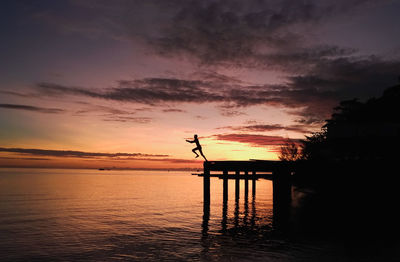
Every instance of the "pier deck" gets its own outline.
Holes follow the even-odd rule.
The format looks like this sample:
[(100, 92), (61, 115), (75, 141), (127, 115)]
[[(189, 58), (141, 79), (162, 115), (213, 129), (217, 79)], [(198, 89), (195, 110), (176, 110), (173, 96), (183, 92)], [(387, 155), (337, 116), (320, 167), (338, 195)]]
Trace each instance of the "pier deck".
[(225, 171), (230, 172), (228, 171), (251, 172), (273, 172), (284, 165), (286, 166), (288, 164), (281, 161), (255, 160), (251, 160), (249, 161), (212, 161), (204, 162), (204, 171)]
[[(239, 179), (245, 179), (247, 185), (248, 180), (253, 180), (253, 187), (255, 190), (255, 181), (260, 178), (265, 178), (273, 181), (274, 192), (274, 196), (281, 195), (281, 191), (287, 194), (287, 190), (290, 190), (291, 171), (293, 171), (294, 167), (292, 162), (273, 161), (263, 160), (252, 160), (248, 161), (205, 161), (203, 165), (203, 183), (204, 201), (205, 203), (210, 201), (210, 177), (217, 177), (224, 180), (224, 190), (227, 185), (228, 179), (236, 179), (235, 191), (239, 191)], [(218, 174), (211, 174), (211, 172), (222, 172)], [(234, 174), (230, 174), (230, 172), (234, 172)]]
[[(241, 179), (239, 180), (246, 179), (255, 179), (257, 180), (261, 178), (262, 179), (274, 180), (273, 179), (273, 174), (271, 173), (259, 173), (248, 175), (241, 175), (237, 176), (236, 174), (230, 174), (226, 175), (222, 174), (216, 174), (210, 173), (209, 177), (216, 177), (220, 179)], [(196, 175), (200, 177), (202, 177), (205, 175), (202, 173), (194, 173), (191, 175)]]

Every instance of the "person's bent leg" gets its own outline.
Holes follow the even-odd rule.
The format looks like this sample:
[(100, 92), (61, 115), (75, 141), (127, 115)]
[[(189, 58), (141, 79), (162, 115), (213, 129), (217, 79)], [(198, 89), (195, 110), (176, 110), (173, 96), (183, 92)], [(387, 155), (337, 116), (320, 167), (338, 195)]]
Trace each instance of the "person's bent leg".
[(196, 158), (199, 157), (199, 156), (196, 151), (197, 149), (198, 151), (198, 148), (194, 148), (193, 150), (192, 148), (192, 152), (196, 155)]

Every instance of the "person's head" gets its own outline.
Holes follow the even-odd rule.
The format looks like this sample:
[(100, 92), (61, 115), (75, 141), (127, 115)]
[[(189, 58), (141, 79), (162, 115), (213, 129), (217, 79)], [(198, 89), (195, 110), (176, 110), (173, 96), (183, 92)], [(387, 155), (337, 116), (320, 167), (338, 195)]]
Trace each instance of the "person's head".
[(194, 136), (194, 138), (197, 138), (198, 137), (196, 133)]

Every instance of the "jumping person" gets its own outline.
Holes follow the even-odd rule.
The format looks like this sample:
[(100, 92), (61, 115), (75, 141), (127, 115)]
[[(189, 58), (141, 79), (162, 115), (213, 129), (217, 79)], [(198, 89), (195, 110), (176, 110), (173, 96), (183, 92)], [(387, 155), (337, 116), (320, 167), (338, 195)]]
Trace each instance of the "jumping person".
[(186, 142), (191, 143), (196, 143), (196, 147), (192, 149), (192, 152), (197, 156), (194, 158), (198, 158), (199, 156), (196, 151), (197, 150), (199, 151), (201, 155), (205, 160), (206, 161), (208, 161), (204, 155), (202, 151), (202, 147), (199, 142), (197, 134), (194, 135), (194, 140), (190, 141), (192, 140), (186, 140)]

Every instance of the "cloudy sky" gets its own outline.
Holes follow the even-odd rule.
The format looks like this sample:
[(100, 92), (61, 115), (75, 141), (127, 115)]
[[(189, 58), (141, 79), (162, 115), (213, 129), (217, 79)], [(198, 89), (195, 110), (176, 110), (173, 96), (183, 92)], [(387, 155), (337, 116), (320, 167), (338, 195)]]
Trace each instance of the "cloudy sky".
[(357, 97), (361, 100), (380, 95), (384, 89), (397, 84), (400, 70), (400, 0), (360, 0), (194, 0), (86, 0), (34, 1), (6, 0), (1, 2), (0, 15), (0, 30), (2, 37), (0, 44), (0, 166), (99, 167), (168, 168), (201, 167), (201, 161), (193, 159), (192, 146), (184, 141), (195, 134), (199, 135), (206, 156), (213, 160), (276, 159), (279, 146), (287, 138), (300, 139), (321, 127), (339, 101)]

